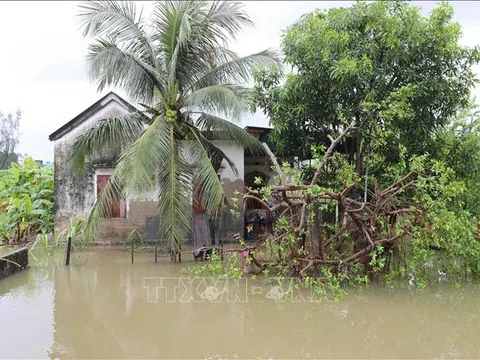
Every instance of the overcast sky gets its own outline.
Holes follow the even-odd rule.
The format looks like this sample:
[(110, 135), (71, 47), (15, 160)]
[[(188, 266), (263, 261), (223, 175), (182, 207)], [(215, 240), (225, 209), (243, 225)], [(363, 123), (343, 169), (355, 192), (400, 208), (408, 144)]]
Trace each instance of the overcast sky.
[[(53, 146), (48, 139), (48, 135), (81, 112), (107, 92), (97, 93), (95, 86), (88, 81), (84, 59), (87, 51), (88, 40), (82, 39), (76, 18), (78, 2), (27, 2), (22, 1), (16, 2), (0, 1), (0, 112), (10, 112), (20, 107), (23, 111), (20, 144), (17, 150), (23, 154), (27, 153), (36, 159), (53, 160)], [(342, 1), (280, 1), (245, 1), (246, 10), (256, 25), (255, 29), (247, 29), (231, 47), (242, 55), (259, 51), (271, 47), (280, 47), (280, 32), (304, 14), (318, 8), (348, 6), (352, 2)], [(455, 9), (457, 21), (461, 23), (464, 35), (462, 41), (464, 45), (472, 46), (480, 44), (480, 23), (476, 22), (480, 15), (480, 2), (473, 1), (451, 2)], [(246, 119), (245, 124), (263, 126), (268, 125), (268, 121), (259, 113)], [(425, 14), (437, 5), (432, 1), (414, 3), (423, 7)], [(148, 8), (153, 4), (146, 2), (138, 2), (139, 6), (144, 5)], [(480, 95), (477, 88), (475, 93)]]

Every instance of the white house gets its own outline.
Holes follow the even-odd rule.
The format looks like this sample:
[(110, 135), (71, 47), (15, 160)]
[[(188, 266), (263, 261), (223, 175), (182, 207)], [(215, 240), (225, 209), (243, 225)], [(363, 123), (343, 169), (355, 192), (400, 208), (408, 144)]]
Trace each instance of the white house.
[[(98, 121), (105, 118), (122, 115), (138, 110), (114, 92), (110, 92), (50, 135), (49, 139), (54, 142), (55, 194), (55, 232), (68, 227), (70, 218), (86, 218), (95, 202), (97, 195), (105, 184), (115, 165), (115, 160), (110, 156), (99, 156), (87, 166), (87, 171), (85, 175), (79, 175), (72, 171), (66, 159), (68, 146), (72, 144), (75, 138)], [(144, 194), (134, 199), (127, 199), (121, 202), (110, 219), (102, 219), (101, 229), (96, 239), (97, 243), (113, 243), (123, 241), (133, 229), (137, 229), (145, 234), (147, 238), (152, 240), (156, 239), (159, 220), (158, 216), (157, 201), (152, 194)], [(254, 180), (255, 176), (266, 176), (269, 172), (266, 158), (249, 156), (241, 147), (229, 142), (218, 143), (218, 145), (235, 164), (238, 171), (238, 178), (228, 166), (224, 166), (220, 176), (223, 185), (228, 198), (232, 197), (235, 190), (243, 192), (245, 184), (251, 185)], [(227, 208), (222, 215), (222, 222), (217, 230), (217, 235), (227, 241), (237, 232), (243, 233), (243, 219), (238, 220), (232, 219)], [(256, 127), (244, 128), (258, 138), (265, 137), (269, 129)]]

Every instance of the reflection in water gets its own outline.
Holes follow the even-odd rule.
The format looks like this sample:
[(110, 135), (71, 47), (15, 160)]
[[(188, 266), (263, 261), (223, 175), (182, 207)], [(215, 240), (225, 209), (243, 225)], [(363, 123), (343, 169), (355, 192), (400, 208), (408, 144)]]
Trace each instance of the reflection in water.
[[(159, 293), (158, 302), (152, 302), (144, 285), (144, 279), (170, 278), (171, 284), (176, 284), (173, 278), (181, 276), (179, 264), (139, 264), (92, 265), (65, 267), (53, 265), (35, 267), (0, 281), (0, 309), (3, 324), (0, 336), (0, 358), (151, 358), (192, 359), (275, 358), (480, 358), (478, 342), (480, 329), (480, 310), (478, 306), (479, 286), (470, 285), (457, 289), (445, 284), (422, 291), (372, 289), (360, 294), (352, 295), (337, 303), (277, 302), (278, 296), (282, 290), (273, 286), (261, 293), (259, 289), (264, 283), (258, 281), (234, 288), (240, 301), (248, 295), (248, 301), (231, 302), (231, 294), (225, 294), (225, 283), (215, 285), (193, 282), (187, 284), (184, 299), (194, 299), (199, 302), (166, 302), (174, 297)], [(180, 297), (184, 290), (177, 286), (175, 296)]]

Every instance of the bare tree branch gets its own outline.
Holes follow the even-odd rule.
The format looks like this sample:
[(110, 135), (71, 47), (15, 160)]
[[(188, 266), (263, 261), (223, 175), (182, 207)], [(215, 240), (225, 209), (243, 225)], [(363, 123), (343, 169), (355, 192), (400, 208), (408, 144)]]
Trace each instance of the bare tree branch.
[(345, 129), (337, 138), (333, 140), (334, 139), (330, 136), (329, 138), (332, 142), (328, 149), (326, 151), (323, 159), (318, 166), (311, 183), (311, 185), (313, 185), (317, 182), (318, 178), (320, 175), (323, 168), (330, 157), (332, 156), (333, 152), (337, 146), (346, 135), (355, 128), (356, 124), (356, 120), (352, 120), (352, 121)]
[(271, 150), (266, 143), (262, 143), (262, 144), (270, 158), (270, 159), (274, 165), (277, 173), (279, 175), (281, 183), (281, 185), (286, 186), (287, 183), (285, 174), (283, 172), (280, 165), (279, 164), (276, 157), (275, 156), (272, 152)]

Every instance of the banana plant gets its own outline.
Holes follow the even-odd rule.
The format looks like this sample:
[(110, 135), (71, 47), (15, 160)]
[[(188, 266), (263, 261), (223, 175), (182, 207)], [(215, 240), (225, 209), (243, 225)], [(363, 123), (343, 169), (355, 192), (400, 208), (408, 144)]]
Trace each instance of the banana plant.
[(39, 167), (33, 159), (28, 158), (20, 165), (14, 164), (7, 170), (0, 171), (0, 238), (5, 242), (23, 240), (28, 236), (42, 231), (49, 232), (53, 226), (53, 169)]
[(10, 239), (13, 237), (14, 233), (10, 227), (9, 224), (9, 220), (7, 214), (1, 211), (0, 216), (0, 242), (2, 243), (6, 243), (8, 244)]

